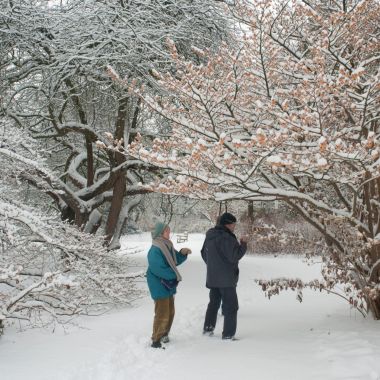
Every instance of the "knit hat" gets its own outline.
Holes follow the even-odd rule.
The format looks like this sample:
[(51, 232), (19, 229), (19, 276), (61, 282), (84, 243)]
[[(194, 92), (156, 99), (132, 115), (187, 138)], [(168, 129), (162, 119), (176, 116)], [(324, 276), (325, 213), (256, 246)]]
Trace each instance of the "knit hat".
[(168, 226), (169, 225), (162, 222), (157, 222), (152, 232), (152, 238), (154, 239), (162, 235), (165, 230)]
[(226, 212), (221, 215), (220, 218), (219, 224), (222, 225), (232, 224), (237, 222), (237, 220), (235, 216), (230, 213)]

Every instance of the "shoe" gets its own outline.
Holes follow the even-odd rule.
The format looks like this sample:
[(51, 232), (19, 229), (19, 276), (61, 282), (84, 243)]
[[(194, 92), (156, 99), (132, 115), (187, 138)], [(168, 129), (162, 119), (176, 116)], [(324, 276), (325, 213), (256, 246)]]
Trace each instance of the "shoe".
[(203, 335), (207, 335), (212, 336), (214, 335), (214, 328), (212, 327), (208, 327), (203, 330)]
[(234, 336), (224, 336), (223, 335), (222, 340), (226, 340), (235, 341), (240, 340)]
[(152, 348), (160, 348), (165, 349), (165, 347), (163, 347), (160, 341), (153, 341), (151, 345)]
[(169, 343), (170, 341), (169, 336), (167, 335), (165, 335), (161, 337), (160, 342), (163, 343)]

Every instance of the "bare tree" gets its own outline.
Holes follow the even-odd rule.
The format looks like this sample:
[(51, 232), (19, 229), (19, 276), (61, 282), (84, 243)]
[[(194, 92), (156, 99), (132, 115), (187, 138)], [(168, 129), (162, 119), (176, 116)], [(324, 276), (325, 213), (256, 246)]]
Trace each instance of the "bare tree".
[[(152, 124), (145, 114), (145, 107), (139, 98), (113, 80), (113, 71), (108, 68), (113, 66), (127, 83), (145, 84), (147, 92), (153, 94), (157, 91), (151, 73), (158, 68), (171, 68), (171, 57), (163, 48), (166, 39), (171, 38), (186, 56), (196, 58), (190, 47), (215, 47), (227, 33), (219, 4), (213, 1), (115, 1), (101, 2), (93, 0), (83, 1), (73, 0), (46, 7), (40, 2), (26, 1), (14, 2), (4, 1), (0, 15), (2, 54), (0, 66), (3, 91), (0, 113), (2, 117), (13, 120), (15, 126), (33, 138), (41, 140), (45, 143), (44, 157), (49, 158), (49, 165), (61, 182), (52, 184), (50, 179), (37, 170), (25, 179), (38, 188), (44, 182), (49, 194), (59, 209), (62, 217), (88, 232), (93, 233), (103, 224), (109, 248), (118, 248), (120, 234), (130, 212), (139, 201), (138, 195), (148, 191), (140, 184), (155, 175), (153, 167), (133, 158), (120, 154), (116, 151), (105, 151), (97, 147), (112, 145), (115, 137), (121, 147), (132, 141), (138, 132), (144, 135), (157, 134), (162, 128), (157, 121)], [(107, 139), (105, 132), (111, 132), (113, 139)]]

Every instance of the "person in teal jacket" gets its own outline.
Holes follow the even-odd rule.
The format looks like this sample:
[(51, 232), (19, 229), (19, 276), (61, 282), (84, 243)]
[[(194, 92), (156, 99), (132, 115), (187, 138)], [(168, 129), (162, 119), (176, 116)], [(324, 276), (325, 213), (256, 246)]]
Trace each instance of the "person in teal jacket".
[(173, 244), (170, 239), (170, 227), (166, 224), (161, 222), (157, 222), (152, 233), (152, 246), (148, 253), (148, 258), (147, 281), (150, 293), (155, 303), (155, 313), (153, 325), (152, 344), (151, 346), (155, 348), (161, 348), (163, 343), (169, 342), (169, 334), (173, 321), (175, 312), (174, 301), (174, 296), (176, 293), (178, 283), (182, 280), (181, 276), (177, 269), (177, 265), (181, 264), (187, 259), (187, 255), (191, 253), (191, 250), (187, 248), (182, 248), (179, 252), (175, 250)]

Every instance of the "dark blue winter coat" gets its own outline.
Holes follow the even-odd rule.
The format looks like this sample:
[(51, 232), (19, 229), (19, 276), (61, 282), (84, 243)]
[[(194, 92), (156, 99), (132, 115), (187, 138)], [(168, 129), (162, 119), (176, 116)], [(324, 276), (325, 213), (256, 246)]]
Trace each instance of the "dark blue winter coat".
[[(160, 249), (156, 246), (152, 246), (148, 252), (148, 258), (147, 281), (151, 297), (155, 300), (166, 298), (170, 297), (176, 293), (176, 286), (171, 289), (167, 289), (161, 282), (161, 279), (170, 280), (176, 280), (176, 274), (169, 265), (165, 257)], [(175, 250), (172, 254), (176, 254), (177, 265), (181, 264), (187, 259), (187, 255), (183, 255)]]
[(209, 288), (215, 288), (236, 287), (238, 282), (239, 274), (238, 261), (245, 255), (247, 248), (247, 244), (245, 243), (240, 244), (234, 234), (227, 228), (218, 224), (217, 226), (207, 231), (205, 240), (201, 252), (203, 259), (207, 265), (207, 273), (206, 286)]

